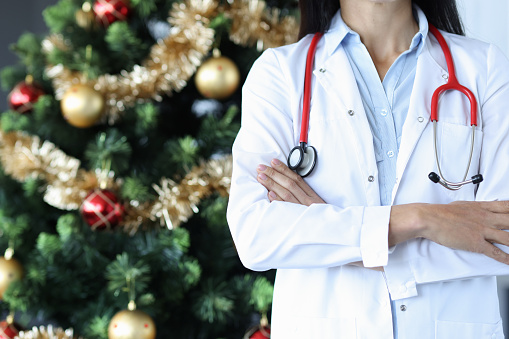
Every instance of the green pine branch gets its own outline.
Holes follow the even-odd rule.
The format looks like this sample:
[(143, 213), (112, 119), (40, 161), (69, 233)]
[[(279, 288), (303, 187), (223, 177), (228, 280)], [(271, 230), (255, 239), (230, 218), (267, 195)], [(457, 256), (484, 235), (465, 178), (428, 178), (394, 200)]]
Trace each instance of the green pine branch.
[(84, 156), (87, 161), (89, 168), (94, 169), (104, 169), (113, 171), (120, 177), (124, 171), (128, 170), (132, 150), (126, 136), (125, 136), (117, 129), (113, 128), (103, 132), (99, 133), (94, 140), (87, 147)]

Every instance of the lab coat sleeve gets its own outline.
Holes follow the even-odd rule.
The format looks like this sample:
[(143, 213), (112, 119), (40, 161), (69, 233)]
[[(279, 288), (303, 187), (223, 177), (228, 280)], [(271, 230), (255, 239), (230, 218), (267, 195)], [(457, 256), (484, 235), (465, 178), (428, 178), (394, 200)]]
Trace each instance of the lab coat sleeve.
[[(420, 284), (484, 276), (504, 275), (509, 274), (509, 266), (494, 260), (484, 255), (463, 251), (450, 249), (425, 239), (415, 239), (404, 244), (406, 251), (396, 251), (390, 258), (385, 270), (391, 296), (395, 299), (407, 298), (417, 295), (416, 284)], [(487, 64), (487, 83), (481, 85), (486, 87), (481, 104), (483, 137), (480, 161), (480, 172), (485, 179), (479, 186), (476, 196), (477, 201), (509, 200), (509, 186), (506, 181), (509, 171), (508, 159), (509, 153), (509, 113), (508, 109), (509, 87), (509, 62), (499, 49), (491, 45), (488, 53)], [(509, 254), (509, 248), (501, 245), (497, 246)]]
[(255, 62), (243, 88), (242, 125), (233, 147), (233, 175), (227, 213), (227, 219), (240, 259), (245, 266), (253, 270), (263, 270), (285, 268), (307, 268), (334, 267), (362, 260), (366, 267), (386, 265), (388, 257), (387, 235), (390, 207), (335, 206), (328, 204), (315, 204), (308, 206), (285, 202), (270, 202), (267, 197), (267, 191), (256, 179), (257, 174), (256, 169), (259, 164), (269, 164), (274, 157), (286, 162), (286, 155), (295, 146), (294, 133), (290, 102), (300, 96), (292, 94), (291, 82), (285, 79), (285, 71), (279, 63), (276, 53), (269, 49)]

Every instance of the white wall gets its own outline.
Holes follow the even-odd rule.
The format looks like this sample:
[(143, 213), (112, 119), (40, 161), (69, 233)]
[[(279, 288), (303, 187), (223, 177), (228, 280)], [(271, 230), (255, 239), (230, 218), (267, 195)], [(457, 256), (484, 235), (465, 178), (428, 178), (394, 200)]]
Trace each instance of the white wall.
[(505, 0), (457, 0), (460, 14), (464, 24), (467, 36), (475, 38), (495, 44), (509, 57), (509, 1)]

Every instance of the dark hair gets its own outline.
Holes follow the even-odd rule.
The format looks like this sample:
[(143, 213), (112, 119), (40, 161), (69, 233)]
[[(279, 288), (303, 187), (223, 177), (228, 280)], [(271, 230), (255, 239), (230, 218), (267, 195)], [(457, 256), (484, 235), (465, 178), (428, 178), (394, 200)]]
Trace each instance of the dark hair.
[[(340, 0), (299, 0), (300, 16), (300, 24), (299, 39), (310, 33), (325, 32), (329, 27), (333, 17), (340, 7)], [(425, 14), (429, 22), (439, 29), (455, 34), (464, 35), (463, 27), (459, 15), (456, 4), (456, 0), (412, 0), (412, 2), (419, 6)]]

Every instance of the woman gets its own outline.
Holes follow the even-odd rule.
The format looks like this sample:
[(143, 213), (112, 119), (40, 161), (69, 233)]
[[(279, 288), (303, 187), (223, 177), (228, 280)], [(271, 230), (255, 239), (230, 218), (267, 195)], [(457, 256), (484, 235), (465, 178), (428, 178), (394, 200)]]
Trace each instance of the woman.
[[(509, 228), (509, 187), (505, 182), (509, 149), (509, 117), (506, 113), (506, 99), (509, 95), (509, 65), (502, 53), (493, 46), (461, 36), (462, 31), (454, 1), (434, 0), (301, 0), (303, 38), (296, 44), (266, 51), (254, 64), (243, 90), (242, 126), (233, 148), (234, 166), (228, 213), (228, 222), (243, 265), (254, 270), (277, 269), (272, 314), (272, 338), (476, 338), (503, 338), (496, 288), (495, 275), (509, 274), (509, 236), (504, 230)], [(477, 98), (479, 115), (468, 178), (481, 172), (485, 180), (478, 185), (470, 184), (451, 192), (427, 179), (428, 173), (437, 170), (433, 142), (433, 125), (430, 121), (430, 102), (435, 89), (447, 82), (449, 76), (443, 50), (427, 28), (429, 23), (441, 29), (453, 57), (459, 82), (471, 90)], [(468, 162), (471, 132), (469, 102), (465, 96), (456, 92), (445, 92), (439, 103), (439, 120), (437, 124), (437, 151), (443, 173), (450, 181), (461, 181)], [(318, 152), (316, 168), (304, 179), (287, 168), (286, 159), (290, 151), (299, 141), (306, 54), (316, 31), (326, 32), (318, 43), (315, 54), (308, 139)]]

